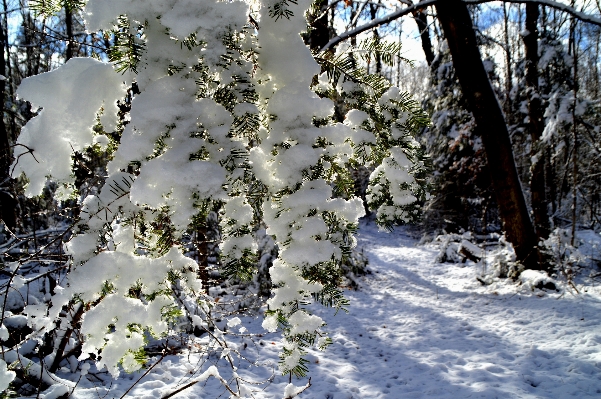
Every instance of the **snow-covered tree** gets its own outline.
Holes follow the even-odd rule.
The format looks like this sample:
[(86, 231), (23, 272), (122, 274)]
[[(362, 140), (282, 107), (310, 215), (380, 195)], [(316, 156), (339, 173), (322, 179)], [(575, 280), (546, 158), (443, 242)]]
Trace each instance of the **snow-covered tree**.
[(490, 185), (490, 178), (481, 138), (476, 129), (475, 121), (467, 108), (466, 100), (458, 83), (448, 49), (445, 45), (433, 60), (430, 73), (430, 91), (424, 103), (432, 114), (432, 125), (425, 129), (421, 136), (432, 159), (434, 170), (432, 196), (427, 205), (425, 216), (428, 228), (443, 229), (448, 232), (459, 230), (486, 231), (489, 227), (488, 223), (496, 224), (495, 218), (482, 224), (488, 210), (497, 208), (492, 199), (493, 194)]
[[(148, 337), (168, 334), (178, 316), (191, 309), (181, 305), (181, 294), (194, 299), (196, 314), (190, 315), (195, 327), (206, 330), (212, 301), (204, 294), (197, 263), (184, 256), (179, 237), (210, 209), (220, 208), (221, 252), (224, 275), (244, 279), (252, 278), (257, 266), (257, 248), (252, 226), (262, 220), (280, 251), (269, 272), (273, 285), (263, 325), (268, 331), (282, 330), (284, 342), (280, 372), (302, 375), (308, 370), (303, 356), (308, 345), (324, 349), (328, 343), (324, 320), (305, 309), (312, 301), (342, 309), (348, 304), (336, 284), (341, 265), (355, 244), (353, 234), (365, 209), (350, 187), (349, 164), (374, 167), (368, 198), (383, 225), (414, 217), (414, 202), (425, 196), (422, 181), (413, 177), (423, 170), (420, 147), (412, 136), (425, 122), (424, 114), (406, 95), (381, 78), (346, 70), (335, 59), (323, 63), (324, 73), (298, 34), (307, 28), (303, 15), (310, 1), (265, 0), (261, 2), (170, 0), (88, 0), (83, 12), (88, 30), (112, 32), (114, 43), (109, 64), (90, 58), (74, 58), (56, 70), (24, 80), (17, 94), (43, 109), (23, 128), (15, 154), (13, 176), (25, 175), (28, 181), (26, 195), (39, 196), (49, 179), (59, 184), (58, 198), (74, 197), (73, 154), (91, 148), (109, 153), (108, 175), (100, 193), (81, 198), (81, 215), (67, 249), (74, 265), (66, 283), (56, 289), (49, 306), (26, 306), (29, 324), (39, 337), (60, 327), (53, 356), (58, 356), (68, 326), (77, 321), (62, 309), (69, 304), (78, 310), (84, 342), (81, 359), (102, 352), (97, 364), (116, 375), (121, 365), (127, 372), (141, 368), (142, 349)], [(333, 101), (314, 92), (335, 91), (348, 97), (345, 123), (335, 122)], [(139, 91), (133, 100), (126, 126), (117, 104), (134, 84)], [(243, 381), (237, 381), (237, 393), (244, 396)], [(223, 356), (235, 356), (224, 349)]]

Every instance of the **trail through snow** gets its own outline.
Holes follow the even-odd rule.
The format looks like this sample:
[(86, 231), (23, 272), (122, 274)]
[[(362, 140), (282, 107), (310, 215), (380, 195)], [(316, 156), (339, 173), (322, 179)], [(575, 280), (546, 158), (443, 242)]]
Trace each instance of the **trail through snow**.
[[(333, 310), (315, 306), (312, 311), (326, 319), (333, 343), (326, 352), (311, 351), (309, 355), (312, 386), (298, 397), (307, 399), (486, 398), (601, 398), (601, 288), (592, 286), (580, 294), (533, 291), (502, 280), (484, 288), (475, 278), (482, 266), (469, 262), (465, 264), (442, 264), (434, 262), (437, 252), (434, 247), (420, 246), (400, 228), (391, 234), (378, 231), (372, 224), (362, 224), (358, 240), (368, 255), (370, 274), (360, 279), (363, 288), (357, 291), (345, 291), (351, 302), (349, 315), (342, 312), (335, 316)], [(133, 388), (128, 397), (154, 398), (176, 389), (176, 383), (184, 384), (193, 367), (186, 356), (170, 356)], [(240, 352), (277, 364), (278, 343), (275, 335), (265, 335)], [(213, 398), (224, 391), (214, 379), (181, 392), (176, 398)], [(281, 398), (289, 378), (276, 375), (273, 381), (265, 390), (255, 393), (256, 398)], [(107, 398), (118, 397), (138, 378), (140, 374), (115, 380)], [(260, 318), (245, 318), (242, 324), (251, 332), (261, 333)], [(97, 397), (94, 389), (82, 389), (75, 397)], [(307, 383), (307, 379), (294, 380), (294, 384), (300, 386)]]
[[(364, 278), (362, 291), (349, 293), (351, 314), (327, 317), (334, 342), (326, 354), (320, 358), (309, 398), (531, 398), (601, 398), (601, 310), (600, 289), (592, 287), (580, 295), (547, 293), (527, 291), (505, 281), (483, 288), (475, 278), (481, 267), (470, 262), (466, 265), (435, 263), (436, 249), (422, 246), (399, 230), (390, 234), (379, 232), (371, 225), (363, 225), (358, 242), (367, 252), (373, 274)], [(314, 394), (321, 389), (327, 394)]]

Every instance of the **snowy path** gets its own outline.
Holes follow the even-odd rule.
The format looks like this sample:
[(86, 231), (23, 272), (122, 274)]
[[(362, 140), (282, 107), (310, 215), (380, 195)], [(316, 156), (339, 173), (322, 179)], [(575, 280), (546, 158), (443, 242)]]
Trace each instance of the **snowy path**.
[[(479, 266), (469, 262), (465, 265), (435, 263), (436, 249), (418, 245), (401, 230), (386, 235), (370, 225), (363, 225), (359, 237), (359, 243), (369, 255), (371, 274), (361, 278), (362, 290), (346, 292), (351, 302), (350, 313), (334, 316), (331, 309), (314, 307), (315, 313), (322, 315), (329, 322), (328, 330), (334, 342), (325, 353), (314, 351), (309, 354), (312, 385), (300, 398), (305, 399), (504, 398), (601, 398), (601, 289), (592, 287), (580, 295), (547, 293), (540, 297), (524, 288), (503, 281), (484, 288), (475, 279)], [(192, 368), (183, 356), (172, 356), (133, 389), (128, 397), (143, 398), (160, 397), (159, 393), (171, 392)], [(203, 387), (199, 385), (183, 391), (176, 398), (215, 398), (224, 391), (213, 379)], [(259, 357), (277, 364), (278, 345), (276, 336), (265, 335), (258, 343)], [(274, 382), (254, 397), (281, 399), (287, 377), (276, 376)], [(133, 376), (115, 381), (107, 398), (118, 396), (138, 378)], [(243, 320), (249, 331), (262, 332), (259, 318)], [(256, 351), (250, 346), (245, 351), (254, 358)], [(307, 379), (293, 382), (298, 386), (305, 384)], [(95, 397), (81, 392), (80, 398)]]
[(516, 294), (516, 287), (501, 283), (498, 288), (504, 288), (508, 293), (495, 292), (494, 286), (484, 288), (475, 279), (476, 267), (473, 263), (467, 266), (435, 263), (436, 251), (423, 246), (416, 246), (415, 241), (398, 232), (389, 235), (378, 232), (373, 226), (363, 226), (359, 239), (368, 254), (373, 275), (364, 278), (362, 292), (348, 292), (351, 300), (351, 314), (328, 318), (334, 345), (319, 359), (308, 398), (570, 398), (601, 398), (601, 310), (600, 289), (576, 297), (568, 293), (558, 300), (558, 295), (537, 296), (525, 291)]

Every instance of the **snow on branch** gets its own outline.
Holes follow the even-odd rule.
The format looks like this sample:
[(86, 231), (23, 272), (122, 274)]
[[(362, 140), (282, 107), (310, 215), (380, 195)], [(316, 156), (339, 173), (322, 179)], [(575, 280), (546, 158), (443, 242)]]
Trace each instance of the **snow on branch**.
[[(251, 283), (262, 266), (254, 226), (262, 224), (279, 252), (268, 269), (272, 288), (263, 325), (266, 331), (283, 333), (279, 367), (281, 374), (303, 377), (308, 371), (307, 348), (323, 350), (332, 342), (323, 329), (326, 320), (312, 314), (308, 305), (314, 302), (343, 311), (348, 304), (339, 285), (344, 266), (350, 262), (359, 218), (366, 212), (363, 200), (355, 192), (352, 168), (361, 165), (373, 171), (365, 197), (381, 225), (413, 221), (425, 196), (423, 151), (414, 136), (430, 122), (417, 103), (383, 78), (357, 71), (347, 57), (316, 60), (298, 33), (306, 30), (305, 14), (312, 0), (263, 0), (260, 10), (261, 31), (246, 28), (250, 6), (244, 1), (190, 0), (89, 0), (82, 11), (89, 29), (113, 30), (121, 35), (119, 51), (108, 64), (89, 58), (74, 58), (54, 71), (24, 80), (17, 93), (43, 109), (23, 127), (17, 146), (15, 176), (26, 174), (28, 195), (40, 195), (50, 178), (66, 189), (75, 189), (73, 154), (94, 149), (107, 155), (105, 185), (80, 201), (79, 220), (72, 225), (73, 233), (64, 250), (72, 258), (64, 286), (55, 288), (48, 305), (28, 304), (23, 310), (36, 339), (70, 325), (78, 334), (65, 331), (55, 341), (50, 373), (66, 360), (65, 347), (71, 338), (81, 344), (80, 362), (94, 358), (97, 370), (105, 369), (114, 377), (143, 368), (150, 340), (163, 340), (183, 328), (204, 331), (208, 337), (200, 356), (220, 354), (234, 371), (236, 348), (227, 345), (226, 330), (215, 324), (222, 308), (208, 291), (210, 281), (190, 254), (188, 237), (205, 226), (211, 212), (219, 224), (221, 277)], [(249, 396), (253, 391), (240, 376), (226, 382), (213, 365), (196, 380), (163, 397), (167, 398), (213, 375), (233, 397)], [(135, 82), (137, 90), (125, 122), (119, 105)], [(339, 98), (345, 99), (346, 118), (342, 122), (334, 117)], [(64, 316), (64, 310), (78, 303), (86, 315)], [(293, 398), (309, 387), (287, 386), (284, 395)], [(379, 47), (384, 64), (392, 60), (385, 55), (399, 49)], [(369, 43), (359, 48), (368, 52), (377, 48)], [(108, 147), (96, 146), (101, 135)], [(228, 328), (241, 322), (230, 317)]]

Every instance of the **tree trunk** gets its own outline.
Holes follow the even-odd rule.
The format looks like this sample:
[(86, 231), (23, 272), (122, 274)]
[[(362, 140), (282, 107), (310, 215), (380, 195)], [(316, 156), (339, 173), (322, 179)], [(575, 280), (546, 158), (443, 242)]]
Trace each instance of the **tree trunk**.
[[(381, 55), (377, 50), (375, 53), (375, 74), (381, 74), (382, 70), (382, 66)], [(375, 20), (379, 5), (379, 0), (377, 4), (370, 4), (370, 15), (372, 20)], [(375, 43), (380, 43), (380, 37), (379, 32), (377, 27), (374, 27), (372, 31)], [(368, 71), (369, 73), (369, 66)]]
[(537, 243), (534, 228), (529, 216), (515, 164), (509, 135), (502, 111), (490, 83), (479, 52), (470, 14), (465, 4), (460, 0), (443, 0), (436, 3), (437, 15), (448, 43), (457, 75), (469, 108), (473, 115), (485, 150), (501, 218), (507, 239), (514, 247), (517, 258), (526, 268), (539, 269)]
[[(354, 28), (363, 9), (366, 3), (362, 3), (360, 6), (356, 7), (354, 2), (351, 2), (350, 18), (351, 22), (348, 29), (352, 29)], [(357, 39), (355, 34), (350, 38), (351, 42), (351, 47), (355, 47), (357, 43)]]
[(319, 0), (316, 5), (318, 8), (319, 17), (310, 22), (310, 26), (309, 45), (312, 51), (317, 52), (327, 44), (330, 38), (329, 36), (328, 13), (327, 11), (328, 7), (328, 0)]
[(64, 12), (65, 10), (65, 20), (67, 40), (66, 53), (66, 61), (70, 60), (74, 56), (73, 51), (74, 47), (73, 24), (72, 11), (68, 3), (65, 0)]
[(537, 4), (527, 3), (526, 8), (526, 20), (525, 24), (526, 34), (523, 38), (525, 49), (526, 82), (529, 100), (528, 109), (529, 120), (528, 127), (532, 143), (530, 156), (532, 160), (530, 188), (531, 192), (531, 200), (535, 229), (538, 240), (548, 238), (550, 230), (545, 182), (545, 152), (541, 145), (540, 141), (544, 128), (542, 106), (538, 82), (539, 77), (538, 70), (538, 26), (539, 10)]
[(430, 36), (426, 13), (420, 10), (420, 11), (413, 12), (413, 16), (418, 27), (420, 33), (422, 48), (424, 52), (426, 59), (428, 65), (431, 65), (434, 59), (434, 54), (432, 48), (432, 44)]
[[(10, 46), (8, 38), (8, 11), (7, 1), (3, 0), (3, 8), (4, 12), (3, 19), (3, 26), (4, 48), (6, 58), (5, 61), (4, 76), (8, 79), (4, 82), (8, 85), (8, 91), (7, 93), (5, 87), (5, 96), (8, 95), (11, 102), (15, 99), (13, 83), (14, 76), (12, 70), (10, 59)], [(10, 141), (15, 142), (17, 137), (17, 129), (15, 115), (12, 111), (8, 116), (10, 128), (7, 133)]]
[(512, 109), (511, 92), (513, 87), (512, 82), (512, 75), (513, 77), (512, 66), (513, 62), (511, 58), (511, 49), (509, 33), (509, 13), (506, 8), (506, 4), (503, 3), (504, 34), (504, 45), (506, 68), (506, 78), (505, 87), (506, 91), (505, 96), (505, 109), (506, 115), (510, 114)]
[(557, 185), (554, 167), (552, 160), (551, 162), (552, 156), (551, 149), (547, 145), (546, 152), (546, 157), (547, 161), (545, 165), (546, 169), (545, 173), (546, 185), (548, 192), (548, 196), (551, 207), (551, 214), (553, 218), (557, 211)]
[[(13, 229), (16, 224), (16, 202), (9, 189), (10, 185), (9, 171), (12, 159), (11, 155), (9, 135), (4, 120), (5, 92), (5, 80), (0, 80), (0, 216), (8, 228)], [(0, 51), (0, 74), (5, 75), (5, 64), (4, 44), (7, 39), (4, 34), (4, 28), (0, 23), (0, 41), (2, 44), (2, 51)]]
[(573, 62), (573, 67), (574, 85), (573, 89), (574, 95), (574, 104), (572, 110), (572, 118), (573, 148), (572, 181), (573, 185), (572, 189), (573, 193), (572, 200), (572, 217), (571, 240), (571, 245), (574, 246), (575, 242), (577, 222), (578, 173), (578, 132), (577, 128), (578, 122), (576, 116), (577, 101), (579, 88), (578, 73), (578, 41), (576, 35), (576, 20), (572, 17), (570, 29), (570, 40), (572, 44), (574, 61)]

